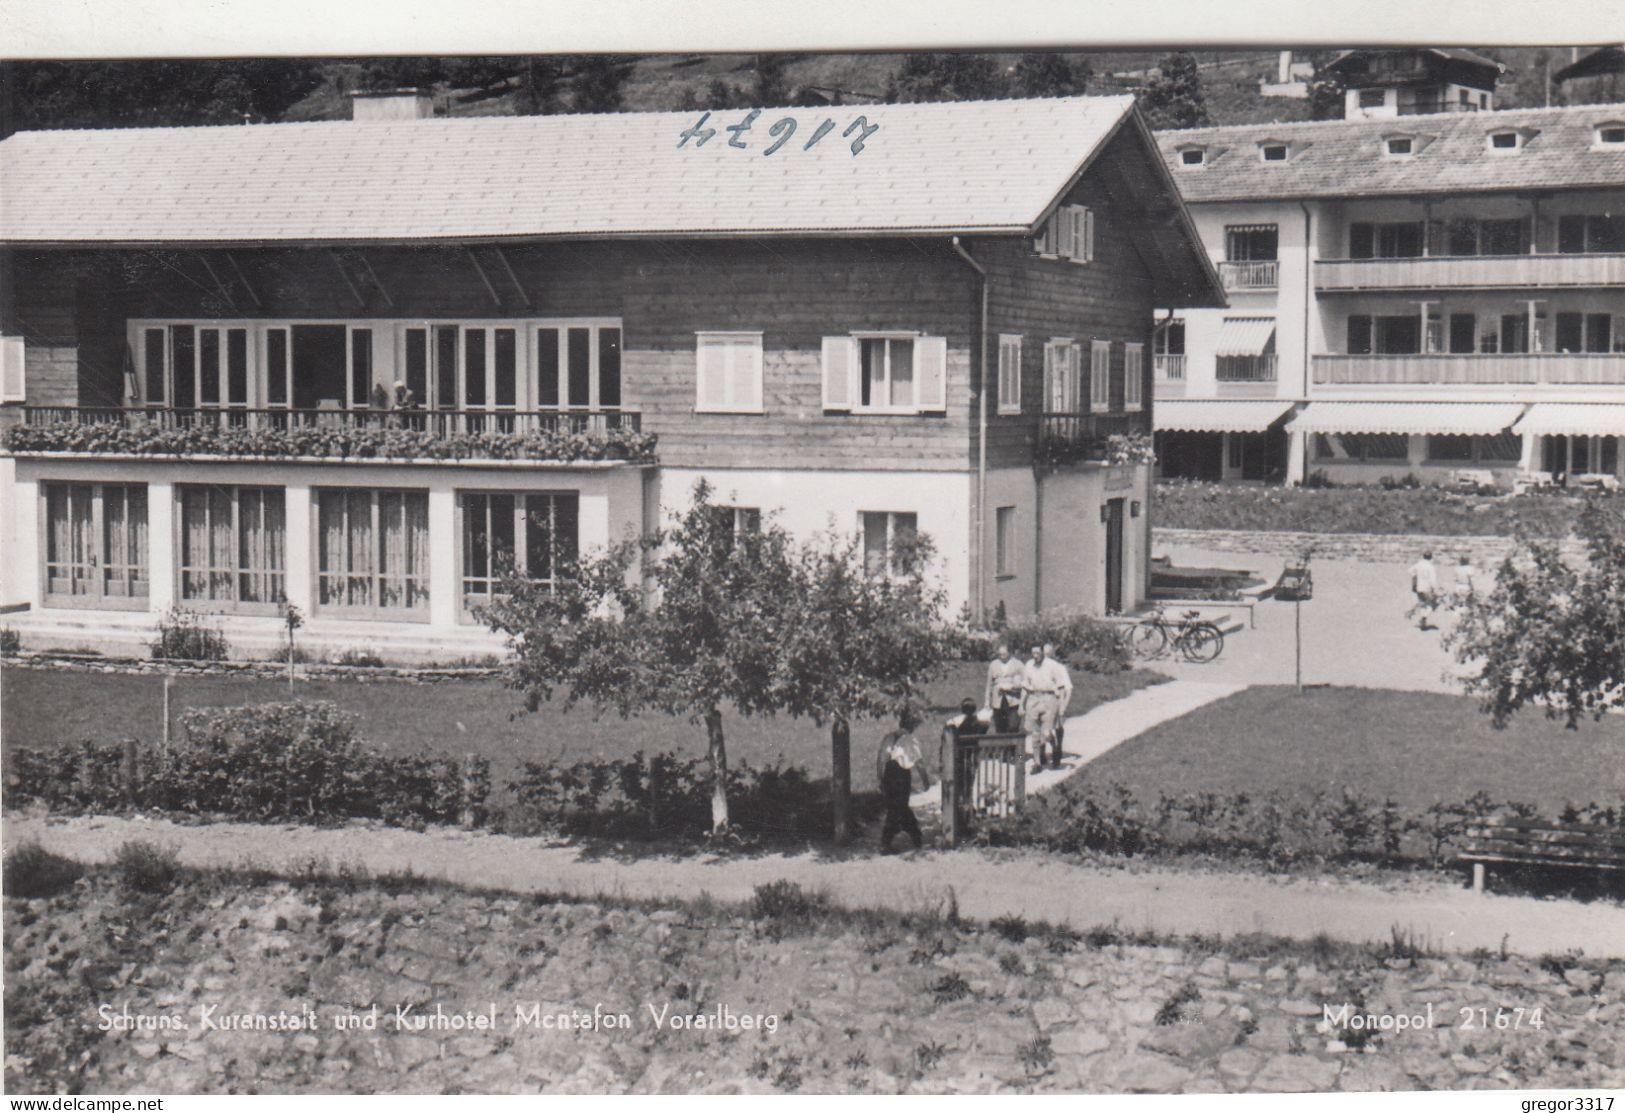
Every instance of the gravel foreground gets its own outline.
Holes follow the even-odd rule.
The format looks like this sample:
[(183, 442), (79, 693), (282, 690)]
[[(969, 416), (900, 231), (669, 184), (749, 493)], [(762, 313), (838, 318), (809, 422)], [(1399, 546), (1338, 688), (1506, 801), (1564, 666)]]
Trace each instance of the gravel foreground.
[(1625, 1084), (1625, 963), (1562, 957), (1407, 957), (1403, 939), (1389, 949), (1240, 938), (1221, 944), (1150, 945), (1098, 931), (1078, 933), (1011, 918), (974, 926), (952, 916), (842, 911), (791, 889), (779, 904), (753, 911), (703, 900), (674, 905), (484, 893), (385, 877), (291, 881), (189, 872), (168, 892), (138, 893), (103, 868), (53, 898), (5, 900), (6, 1086), (9, 1093), (737, 1093), (1217, 1092), (1607, 1087)]

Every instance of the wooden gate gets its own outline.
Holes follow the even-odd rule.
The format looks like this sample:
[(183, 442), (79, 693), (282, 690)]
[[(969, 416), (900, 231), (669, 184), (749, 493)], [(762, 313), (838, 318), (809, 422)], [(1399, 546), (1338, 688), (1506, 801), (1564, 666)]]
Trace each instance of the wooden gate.
[(973, 830), (980, 819), (1011, 816), (1019, 812), (1025, 801), (1027, 759), (1025, 733), (982, 734), (959, 737), (957, 730), (951, 723), (943, 730), (939, 760), (944, 830), (949, 845), (956, 845)]

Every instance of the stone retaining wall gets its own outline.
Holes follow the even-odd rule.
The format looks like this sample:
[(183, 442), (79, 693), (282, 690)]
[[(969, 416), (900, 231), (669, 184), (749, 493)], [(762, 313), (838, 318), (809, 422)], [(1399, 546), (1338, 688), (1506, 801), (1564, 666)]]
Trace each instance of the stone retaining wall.
[[(1517, 544), (1512, 538), (1489, 536), (1416, 535), (1219, 530), (1154, 527), (1152, 547), (1188, 546), (1227, 552), (1260, 554), (1292, 559), (1312, 547), (1316, 558), (1411, 564), (1425, 551), (1432, 551), (1437, 559), (1453, 560), (1465, 552), (1480, 569), (1493, 568), (1514, 551)], [(1566, 538), (1560, 545), (1565, 558), (1574, 559), (1584, 556), (1584, 541)]]
[[(288, 674), (287, 664), (271, 661), (229, 661), (157, 660), (70, 653), (22, 653), (4, 660), (5, 667), (95, 672), (198, 676), (244, 676), (284, 680)], [(422, 683), (498, 678), (502, 670), (493, 667), (423, 668), (392, 666), (348, 666), (314, 662), (295, 664), (294, 673), (299, 680), (402, 681)]]

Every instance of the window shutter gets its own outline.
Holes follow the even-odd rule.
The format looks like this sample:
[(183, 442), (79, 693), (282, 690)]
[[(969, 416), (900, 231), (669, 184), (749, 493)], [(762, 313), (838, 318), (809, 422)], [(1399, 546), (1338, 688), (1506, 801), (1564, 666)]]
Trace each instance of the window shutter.
[(918, 408), (927, 411), (944, 411), (946, 407), (945, 391), (946, 369), (946, 341), (945, 337), (921, 336), (915, 342), (915, 367)]
[(733, 385), (732, 404), (739, 409), (761, 410), (763, 401), (763, 356), (761, 339), (757, 337), (739, 337), (731, 343), (732, 365), (730, 369), (730, 377)]
[(825, 410), (849, 411), (853, 408), (855, 395), (854, 384), (858, 364), (856, 339), (848, 336), (832, 336), (822, 338), (823, 404)]
[(26, 398), (25, 365), (25, 345), (22, 337), (0, 337), (0, 402), (24, 402)]
[(714, 340), (700, 339), (697, 343), (697, 406), (701, 409), (721, 408), (726, 405), (726, 377), (728, 357), (727, 343)]
[(1091, 208), (1085, 208), (1083, 212), (1085, 231), (1084, 229), (1083, 260), (1091, 262), (1095, 259), (1095, 211)]

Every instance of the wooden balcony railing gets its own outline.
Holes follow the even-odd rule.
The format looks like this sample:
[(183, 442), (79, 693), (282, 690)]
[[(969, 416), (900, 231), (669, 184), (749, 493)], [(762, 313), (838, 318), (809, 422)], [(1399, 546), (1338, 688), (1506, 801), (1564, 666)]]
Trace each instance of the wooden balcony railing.
[(1182, 354), (1155, 354), (1153, 358), (1156, 378), (1167, 381), (1183, 381), (1185, 377), (1185, 365), (1186, 357)]
[(208, 454), (289, 457), (458, 459), (462, 458), (653, 461), (655, 436), (642, 433), (639, 412), (617, 409), (510, 410), (195, 408), (24, 406), (21, 423), (6, 430), (4, 446), (16, 452), (58, 451), (148, 455)]
[(1485, 354), (1317, 355), (1312, 360), (1313, 381), (1318, 385), (1358, 384), (1365, 385), (1441, 385), (1464, 384), (1509, 385), (1625, 385), (1625, 353), (1539, 353)]
[(1319, 291), (1406, 289), (1513, 289), (1554, 287), (1604, 287), (1625, 285), (1625, 253), (1588, 253), (1584, 254), (1537, 254), (1322, 260), (1314, 265), (1315, 284)]
[(1279, 264), (1277, 260), (1258, 260), (1254, 261), (1224, 261), (1219, 264), (1219, 272), (1225, 290), (1256, 290), (1275, 289), (1278, 284), (1278, 270)]
[(1106, 459), (1111, 436), (1150, 435), (1149, 413), (1143, 410), (1131, 412), (1110, 412), (1083, 414), (1044, 413), (1041, 418), (1039, 445), (1039, 458), (1051, 463), (1063, 463)]

